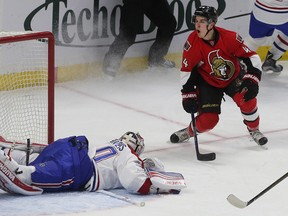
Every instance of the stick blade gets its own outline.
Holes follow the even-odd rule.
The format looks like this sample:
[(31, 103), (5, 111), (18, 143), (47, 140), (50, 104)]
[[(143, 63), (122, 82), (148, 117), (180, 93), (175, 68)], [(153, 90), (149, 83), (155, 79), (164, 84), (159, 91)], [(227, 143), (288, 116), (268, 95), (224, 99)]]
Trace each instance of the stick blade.
[(241, 200), (239, 198), (232, 194), (231, 194), (227, 197), (227, 201), (234, 206), (239, 208), (243, 208), (247, 207), (248, 203)]
[(204, 154), (197, 154), (197, 159), (201, 161), (211, 161), (216, 159), (216, 155), (213, 151), (212, 153)]

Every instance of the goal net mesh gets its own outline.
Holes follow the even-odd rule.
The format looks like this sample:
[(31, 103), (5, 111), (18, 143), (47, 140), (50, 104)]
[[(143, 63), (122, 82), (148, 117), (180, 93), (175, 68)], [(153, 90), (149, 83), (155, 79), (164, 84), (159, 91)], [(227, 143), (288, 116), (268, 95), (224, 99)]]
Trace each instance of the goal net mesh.
[[(33, 143), (38, 143), (45, 144), (49, 142), (48, 137), (48, 106), (49, 102), (48, 97), (48, 81), (49, 77), (48, 64), (48, 39), (44, 40), (40, 38), (27, 40), (13, 41), (13, 37), (16, 35), (21, 38), (22, 35), (25, 36), (26, 32), (0, 33), (0, 103), (0, 117), (1, 121), (0, 126), (0, 136), (7, 140), (14, 142), (26, 143), (28, 138)], [(11, 37), (11, 41), (3, 43), (1, 41), (2, 37)]]

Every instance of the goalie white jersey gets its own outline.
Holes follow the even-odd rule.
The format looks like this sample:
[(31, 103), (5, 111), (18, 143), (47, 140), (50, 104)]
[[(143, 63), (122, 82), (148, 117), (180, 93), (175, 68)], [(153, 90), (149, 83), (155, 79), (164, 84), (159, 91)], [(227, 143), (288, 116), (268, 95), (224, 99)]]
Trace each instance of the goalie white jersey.
[(115, 139), (108, 143), (106, 146), (96, 149), (96, 155), (92, 158), (95, 164), (95, 171), (93, 176), (86, 185), (87, 190), (91, 191), (102, 190), (106, 190), (120, 188), (125, 188), (128, 192), (133, 193), (147, 194), (150, 193), (173, 193), (178, 194), (182, 189), (186, 187), (185, 181), (182, 174), (173, 172), (165, 172), (161, 161), (155, 158), (147, 158), (143, 160), (139, 158), (135, 152), (125, 143), (118, 139)]
[[(93, 159), (96, 165), (95, 164), (96, 173), (95, 177), (96, 177), (94, 184), (93, 182), (94, 187), (89, 189), (90, 191), (97, 190), (105, 189), (106, 190), (118, 188), (123, 188), (123, 187), (132, 193), (137, 193), (139, 189), (143, 186), (145, 182), (148, 177), (144, 169), (144, 165), (142, 160), (135, 154), (131, 150), (128, 145), (118, 139), (114, 139), (105, 146), (97, 149), (95, 155)], [(150, 184), (146, 186), (150, 188)]]

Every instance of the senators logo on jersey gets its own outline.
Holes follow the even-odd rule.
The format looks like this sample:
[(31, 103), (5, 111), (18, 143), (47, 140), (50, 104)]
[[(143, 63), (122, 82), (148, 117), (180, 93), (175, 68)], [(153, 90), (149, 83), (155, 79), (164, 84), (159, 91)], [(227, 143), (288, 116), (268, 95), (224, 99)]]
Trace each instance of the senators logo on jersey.
[(235, 67), (233, 63), (233, 62), (224, 59), (218, 54), (219, 50), (215, 50), (215, 51), (209, 53), (209, 57), (208, 59), (212, 70), (213, 71), (209, 74), (220, 80), (228, 80), (234, 75), (235, 71)]

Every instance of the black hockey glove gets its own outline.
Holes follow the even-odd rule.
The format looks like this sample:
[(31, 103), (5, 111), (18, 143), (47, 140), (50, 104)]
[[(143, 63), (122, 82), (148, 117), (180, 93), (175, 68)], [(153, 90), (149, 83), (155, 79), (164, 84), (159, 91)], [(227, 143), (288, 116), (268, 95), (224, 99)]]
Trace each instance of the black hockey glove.
[(196, 91), (191, 91), (193, 92), (183, 93), (182, 94), (182, 105), (184, 109), (187, 113), (196, 113), (198, 109), (197, 95)]
[(244, 100), (247, 101), (248, 101), (256, 97), (259, 91), (259, 84), (261, 77), (262, 76), (256, 76), (259, 74), (252, 74), (248, 73), (243, 76), (243, 81), (241, 85), (241, 91), (246, 91), (245, 95), (244, 96)]

